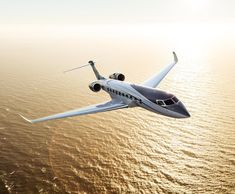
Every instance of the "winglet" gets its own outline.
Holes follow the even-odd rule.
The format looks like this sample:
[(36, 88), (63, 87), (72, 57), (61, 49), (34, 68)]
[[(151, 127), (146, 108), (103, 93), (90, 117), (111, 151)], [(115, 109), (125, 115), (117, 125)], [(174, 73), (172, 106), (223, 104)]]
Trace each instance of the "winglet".
[(21, 117), (26, 121), (30, 123), (34, 123), (33, 122), (20, 114), (18, 115)]
[(174, 62), (177, 63), (178, 61), (178, 59), (176, 54), (173, 50), (174, 60)]

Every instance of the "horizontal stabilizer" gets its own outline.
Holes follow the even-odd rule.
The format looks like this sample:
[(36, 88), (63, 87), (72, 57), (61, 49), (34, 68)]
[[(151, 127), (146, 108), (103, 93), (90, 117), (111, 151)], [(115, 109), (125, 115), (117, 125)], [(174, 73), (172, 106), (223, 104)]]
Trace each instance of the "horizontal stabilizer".
[(95, 75), (98, 80), (103, 79), (104, 79), (104, 77), (100, 75), (98, 71), (95, 66), (95, 63), (93, 61), (89, 61), (88, 64), (84, 65), (71, 69), (64, 71), (64, 73), (70, 72), (76, 70), (87, 66), (91, 66)]
[(19, 113), (20, 117), (21, 117), (26, 121), (30, 123), (34, 123), (33, 122), (20, 114)]

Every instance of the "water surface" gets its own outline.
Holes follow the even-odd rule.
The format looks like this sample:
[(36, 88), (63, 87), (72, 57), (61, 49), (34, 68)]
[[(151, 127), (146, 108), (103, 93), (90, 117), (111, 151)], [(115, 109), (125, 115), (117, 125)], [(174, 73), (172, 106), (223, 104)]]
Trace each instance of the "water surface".
[[(136, 34), (132, 36), (121, 34), (113, 34), (112, 29), (105, 34), (99, 33), (95, 35), (88, 29), (89, 34), (79, 33), (71, 37), (44, 33), (30, 36), (26, 33), (15, 35), (12, 30), (8, 35), (4, 34), (1, 39), (0, 52), (0, 162), (1, 193), (17, 193), (235, 193), (235, 94), (234, 57), (232, 51), (233, 47), (231, 37), (226, 39), (217, 34), (217, 42), (205, 42), (206, 37), (200, 41), (194, 41), (188, 37), (176, 33), (176, 42), (171, 42), (170, 34)], [(120, 110), (35, 124), (27, 123), (19, 117), (19, 113), (31, 118), (35, 118), (84, 106), (108, 100), (109, 96), (103, 92), (95, 93), (89, 90), (88, 84), (95, 80), (91, 69), (87, 68), (68, 74), (62, 74), (64, 70), (80, 65), (91, 59), (97, 61), (97, 67), (102, 74), (106, 76), (114, 72), (121, 72), (125, 74), (127, 81), (140, 83), (172, 60), (171, 52), (173, 47), (179, 56), (179, 63), (159, 86), (160, 89), (166, 90), (174, 94), (185, 104), (191, 115), (189, 119), (174, 119), (165, 117), (152, 113), (140, 108)], [(185, 41), (183, 45), (177, 43), (184, 38), (192, 41)]]

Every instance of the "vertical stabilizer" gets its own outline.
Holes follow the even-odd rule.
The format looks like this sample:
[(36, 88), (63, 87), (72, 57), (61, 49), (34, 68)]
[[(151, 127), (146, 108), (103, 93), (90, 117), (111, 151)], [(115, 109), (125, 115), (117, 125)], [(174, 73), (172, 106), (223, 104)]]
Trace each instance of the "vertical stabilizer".
[(104, 77), (99, 74), (98, 70), (97, 70), (93, 61), (89, 61), (88, 63), (90, 64), (96, 77), (98, 80), (102, 79), (106, 79)]

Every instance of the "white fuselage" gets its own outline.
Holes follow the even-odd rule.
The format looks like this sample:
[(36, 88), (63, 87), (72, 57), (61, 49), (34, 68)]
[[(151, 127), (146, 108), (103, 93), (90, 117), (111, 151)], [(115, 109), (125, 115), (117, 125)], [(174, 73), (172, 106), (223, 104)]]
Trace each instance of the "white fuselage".
[[(132, 84), (127, 82), (111, 79), (104, 79), (96, 81), (102, 86), (102, 89), (108, 93), (111, 97), (113, 99), (118, 99), (124, 102), (128, 107), (132, 107), (139, 106), (144, 108), (150, 111), (167, 116), (177, 118), (185, 118), (186, 116), (178, 112), (168, 109), (167, 106), (161, 106), (151, 101), (131, 86)], [(149, 88), (145, 86), (146, 90)], [(182, 104), (183, 103), (179, 102), (180, 103)]]
[(97, 92), (101, 90), (101, 88), (109, 94), (112, 100), (102, 103), (96, 104), (81, 108), (68, 111), (30, 120), (21, 115), (22, 118), (31, 123), (35, 123), (45, 121), (81, 115), (94, 114), (94, 113), (103, 112), (126, 108), (139, 106), (155, 113), (175, 118), (187, 118), (191, 116), (181, 101), (177, 97), (172, 94), (156, 89), (155, 89), (162, 80), (178, 61), (177, 55), (173, 51), (174, 62), (168, 65), (162, 70), (159, 73), (154, 75), (143, 83), (143, 85), (132, 84), (124, 81), (126, 77), (120, 73), (114, 73), (109, 76), (109, 79), (107, 79), (98, 72), (93, 61), (89, 61), (88, 64), (65, 71), (65, 73), (87, 66), (91, 66), (95, 75), (97, 80), (89, 84), (89, 88), (94, 92)]

